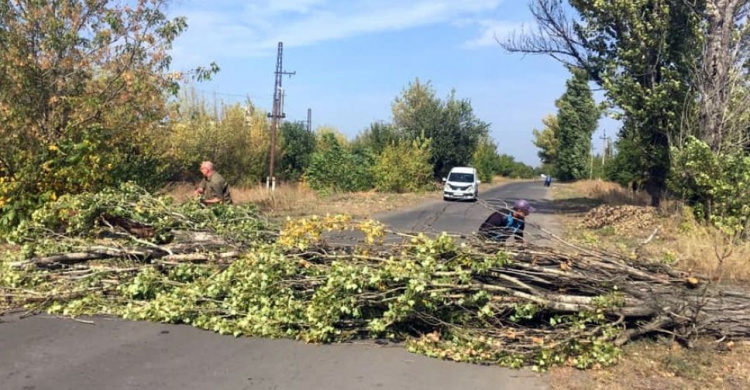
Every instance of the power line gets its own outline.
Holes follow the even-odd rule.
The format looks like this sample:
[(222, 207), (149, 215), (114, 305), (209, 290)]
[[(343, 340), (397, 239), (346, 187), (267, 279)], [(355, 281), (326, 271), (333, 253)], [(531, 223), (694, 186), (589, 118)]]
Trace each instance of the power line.
[(265, 99), (269, 98), (272, 99), (272, 97), (247, 94), (243, 94), (229, 93), (224, 92), (210, 91), (201, 89), (197, 89), (195, 90), (204, 93), (224, 96), (241, 97), (247, 97), (259, 99)]

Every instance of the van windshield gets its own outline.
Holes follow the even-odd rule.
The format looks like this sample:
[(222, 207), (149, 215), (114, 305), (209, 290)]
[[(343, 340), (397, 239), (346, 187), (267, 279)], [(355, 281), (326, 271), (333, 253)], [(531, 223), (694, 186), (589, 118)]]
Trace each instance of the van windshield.
[(474, 175), (471, 173), (457, 173), (453, 172), (455, 173), (450, 173), (450, 174), (447, 181), (455, 182), (468, 183), (473, 183), (474, 181)]

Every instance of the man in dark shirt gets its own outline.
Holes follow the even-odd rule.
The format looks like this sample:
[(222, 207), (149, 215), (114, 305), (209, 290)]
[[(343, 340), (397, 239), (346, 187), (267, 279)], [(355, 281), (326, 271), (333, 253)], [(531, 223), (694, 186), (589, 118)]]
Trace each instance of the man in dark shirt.
[(504, 242), (511, 237), (518, 238), (522, 241), (524, 240), (523, 233), (525, 225), (525, 217), (535, 210), (526, 200), (517, 200), (511, 210), (505, 209), (492, 213), (482, 224), (479, 229), (479, 236), (486, 240), (490, 240)]
[(202, 196), (201, 202), (210, 205), (219, 203), (230, 204), (233, 202), (232, 201), (227, 182), (221, 175), (214, 171), (213, 163), (209, 161), (203, 161), (200, 167), (200, 170), (204, 178), (198, 187), (195, 191), (196, 195)]

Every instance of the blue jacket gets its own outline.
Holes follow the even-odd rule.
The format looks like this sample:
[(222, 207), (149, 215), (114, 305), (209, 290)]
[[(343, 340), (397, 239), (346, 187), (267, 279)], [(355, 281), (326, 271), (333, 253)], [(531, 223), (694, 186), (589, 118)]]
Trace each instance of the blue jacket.
[(525, 223), (523, 219), (514, 218), (511, 210), (504, 209), (493, 213), (482, 223), (479, 229), (479, 235), (487, 239), (506, 239), (511, 236), (514, 236), (523, 239), (523, 234)]

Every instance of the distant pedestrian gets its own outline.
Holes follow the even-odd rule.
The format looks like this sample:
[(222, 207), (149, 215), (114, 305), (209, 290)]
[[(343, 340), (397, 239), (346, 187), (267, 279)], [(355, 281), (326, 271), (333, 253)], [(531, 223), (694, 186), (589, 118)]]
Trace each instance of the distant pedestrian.
[(205, 161), (201, 163), (200, 170), (204, 177), (198, 187), (195, 191), (196, 195), (200, 196), (201, 203), (209, 205), (222, 203), (223, 204), (232, 204), (231, 195), (226, 180), (219, 173), (215, 172), (213, 163), (209, 161)]
[(525, 218), (535, 209), (525, 200), (517, 200), (514, 204), (511, 210), (504, 209), (492, 213), (481, 225), (479, 229), (479, 236), (485, 239), (495, 241), (504, 242), (509, 238), (517, 238), (523, 241), (524, 239)]
[(551, 176), (546, 176), (545, 181), (545, 185), (546, 187), (550, 187), (551, 185), (552, 180)]

